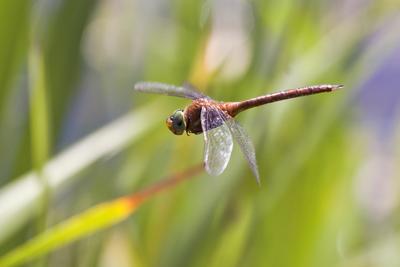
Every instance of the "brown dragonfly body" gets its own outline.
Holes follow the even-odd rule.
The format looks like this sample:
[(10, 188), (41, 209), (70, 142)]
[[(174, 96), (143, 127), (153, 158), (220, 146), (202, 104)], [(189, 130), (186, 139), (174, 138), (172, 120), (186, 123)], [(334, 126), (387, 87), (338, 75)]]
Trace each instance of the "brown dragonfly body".
[(184, 109), (184, 115), (186, 123), (186, 132), (189, 133), (199, 134), (203, 132), (201, 121), (201, 113), (202, 107), (209, 105), (215, 106), (230, 117), (234, 117), (243, 111), (251, 108), (274, 102), (298, 97), (326, 92), (330, 92), (343, 86), (339, 85), (318, 85), (314, 86), (305, 87), (278, 92), (242, 101), (238, 102), (220, 102), (207, 98), (194, 99), (191, 104)]
[(249, 137), (245, 131), (233, 118), (241, 112), (250, 108), (282, 100), (320, 93), (333, 91), (342, 87), (342, 85), (319, 85), (287, 90), (258, 97), (238, 102), (222, 102), (216, 101), (198, 91), (190, 85), (186, 84), (181, 87), (155, 82), (140, 82), (135, 85), (134, 89), (140, 92), (161, 94), (185, 98), (193, 100), (185, 109), (179, 109), (166, 119), (166, 124), (169, 130), (178, 136), (184, 133), (204, 134), (205, 147), (204, 150), (204, 162), (206, 171), (212, 175), (218, 175), (222, 173), (228, 164), (231, 154), (233, 146), (233, 140), (236, 140), (258, 182), (260, 182), (254, 147)]

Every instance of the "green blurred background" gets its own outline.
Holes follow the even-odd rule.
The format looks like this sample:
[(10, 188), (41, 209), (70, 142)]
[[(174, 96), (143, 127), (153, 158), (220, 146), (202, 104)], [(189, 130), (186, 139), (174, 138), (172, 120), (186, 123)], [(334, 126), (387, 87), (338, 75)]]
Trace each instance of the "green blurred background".
[(281, 1), (209, 0), (202, 1), (122, 0), (58, 0), (22, 1), (1, 0), (0, 8), (0, 255), (4, 255), (50, 227), (97, 204), (133, 192), (202, 161), (203, 136), (173, 136), (165, 127), (164, 120), (174, 110), (187, 104), (187, 100), (155, 95), (142, 95), (132, 91), (134, 83), (141, 80), (180, 84), (188, 80), (211, 97), (224, 101), (245, 99), (278, 90), (315, 84), (334, 83), (345, 84), (345, 89), (337, 92), (282, 102), (248, 111), (237, 118), (248, 132), (255, 145), (262, 185), (257, 185), (237, 146), (227, 169), (220, 177), (210, 177), (205, 173), (154, 198), (142, 206), (126, 221), (57, 249), (38, 260), (27, 262), (25, 266), (298, 266), (380, 267), (400, 266), (400, 219), (398, 215), (400, 196), (400, 88), (400, 4), (398, 0), (323, 0)]

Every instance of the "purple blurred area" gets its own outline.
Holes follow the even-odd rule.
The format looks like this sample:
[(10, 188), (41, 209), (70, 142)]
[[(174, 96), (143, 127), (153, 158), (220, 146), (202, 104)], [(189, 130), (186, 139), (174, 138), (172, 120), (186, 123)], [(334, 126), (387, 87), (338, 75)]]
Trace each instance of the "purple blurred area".
[(357, 110), (363, 123), (369, 128), (373, 129), (383, 141), (392, 135), (398, 126), (400, 111), (400, 43), (397, 48), (389, 55), (382, 66), (365, 82), (356, 98)]

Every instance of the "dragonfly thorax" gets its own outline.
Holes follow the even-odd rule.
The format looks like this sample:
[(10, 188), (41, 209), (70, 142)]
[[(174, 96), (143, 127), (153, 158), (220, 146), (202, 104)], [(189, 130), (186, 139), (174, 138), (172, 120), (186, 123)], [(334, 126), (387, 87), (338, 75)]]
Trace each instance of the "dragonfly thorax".
[(180, 109), (177, 109), (172, 115), (167, 118), (166, 123), (167, 126), (170, 131), (176, 135), (181, 135), (185, 132), (186, 128), (186, 124), (184, 115), (184, 111)]

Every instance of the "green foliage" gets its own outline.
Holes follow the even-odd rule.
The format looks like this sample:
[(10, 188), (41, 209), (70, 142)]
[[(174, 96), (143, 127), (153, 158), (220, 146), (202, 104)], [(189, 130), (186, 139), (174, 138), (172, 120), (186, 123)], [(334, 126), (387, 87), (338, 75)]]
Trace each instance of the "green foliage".
[(60, 225), (46, 232), (18, 249), (15, 249), (12, 253), (8, 254), (0, 260), (0, 265), (5, 267), (8, 266), (16, 266), (28, 260), (31, 260), (53, 249), (58, 247), (106, 227), (114, 224), (122, 220), (128, 215), (130, 210), (124, 201), (115, 200), (115, 202), (107, 204), (99, 205), (82, 214), (75, 218), (72, 218)]
[[(32, 259), (45, 254), (49, 259), (40, 263), (50, 266), (106, 266), (110, 256), (114, 266), (347, 266), (399, 266), (398, 252), (399, 234), (396, 197), (384, 216), (362, 203), (360, 175), (371, 159), (366, 147), (374, 136), (354, 120), (354, 98), (399, 42), (400, 13), (398, 1), (372, 1), (356, 7), (333, 1), (232, 1), (229, 7), (225, 1), (17, 1), (5, 0), (0, 3), (0, 167), (0, 266), (23, 263), (33, 267)], [(213, 98), (223, 101), (236, 101), (278, 90), (314, 84), (342, 83), (346, 88), (337, 92), (277, 103), (248, 111), (237, 118), (254, 141), (261, 177), (261, 188), (257, 185), (239, 149), (235, 147), (231, 161), (226, 171), (218, 177), (201, 176), (169, 190), (139, 207), (134, 215), (127, 218), (128, 213), (114, 212), (112, 204), (118, 196), (129, 194), (202, 161), (203, 136), (172, 136), (164, 125), (165, 118), (174, 110), (187, 104), (186, 100), (165, 96), (141, 95), (132, 91), (133, 84), (141, 79), (179, 84), (189, 80)], [(397, 167), (381, 178), (396, 180), (400, 171)], [(399, 132), (397, 128), (393, 142), (399, 155)]]

